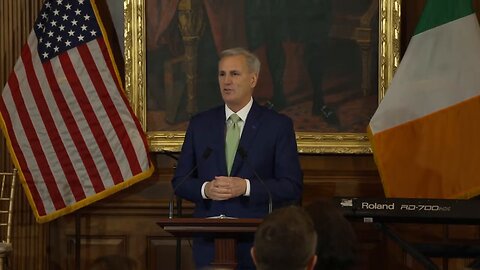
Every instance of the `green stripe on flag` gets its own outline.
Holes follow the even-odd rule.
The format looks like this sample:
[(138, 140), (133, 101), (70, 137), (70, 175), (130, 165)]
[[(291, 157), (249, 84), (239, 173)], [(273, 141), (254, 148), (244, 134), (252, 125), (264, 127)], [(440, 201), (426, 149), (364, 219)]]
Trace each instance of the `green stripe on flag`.
[(419, 22), (415, 31), (415, 35), (436, 27), (455, 20), (464, 17), (473, 13), (472, 0), (429, 0), (426, 4), (423, 12)]

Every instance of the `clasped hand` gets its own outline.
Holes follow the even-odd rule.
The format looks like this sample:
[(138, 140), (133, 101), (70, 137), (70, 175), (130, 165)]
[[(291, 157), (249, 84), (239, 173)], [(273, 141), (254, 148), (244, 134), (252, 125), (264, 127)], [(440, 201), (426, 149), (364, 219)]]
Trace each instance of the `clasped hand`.
[(238, 177), (216, 176), (213, 180), (207, 183), (205, 187), (205, 195), (209, 198), (213, 200), (225, 200), (241, 196), (245, 194), (246, 190), (246, 180)]

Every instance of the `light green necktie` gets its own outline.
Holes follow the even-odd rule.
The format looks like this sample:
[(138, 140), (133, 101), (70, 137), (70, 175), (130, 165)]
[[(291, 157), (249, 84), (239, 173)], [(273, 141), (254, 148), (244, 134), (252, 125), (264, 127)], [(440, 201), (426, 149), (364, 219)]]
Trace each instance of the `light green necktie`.
[(229, 118), (231, 120), (227, 122), (226, 141), (225, 150), (226, 156), (226, 160), (228, 175), (230, 175), (238, 145), (240, 138), (240, 128), (238, 123), (243, 120), (236, 114), (232, 114)]

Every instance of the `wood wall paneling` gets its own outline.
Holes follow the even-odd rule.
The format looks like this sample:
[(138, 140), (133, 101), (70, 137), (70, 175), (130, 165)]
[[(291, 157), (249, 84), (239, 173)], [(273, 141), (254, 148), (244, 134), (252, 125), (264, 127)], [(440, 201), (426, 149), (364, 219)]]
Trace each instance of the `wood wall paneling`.
[[(99, 257), (114, 254), (123, 255), (127, 256), (127, 243), (128, 237), (125, 235), (117, 235), (117, 236), (105, 234), (99, 235), (90, 235), (82, 237), (80, 242), (81, 256), (81, 269), (90, 269), (95, 259)], [(66, 260), (67, 262), (67, 269), (75, 270), (75, 235), (68, 235), (66, 244), (67, 248)]]
[[(161, 217), (166, 217), (168, 213), (168, 205), (166, 197), (161, 198), (156, 196), (157, 192), (166, 183), (166, 179), (154, 178), (142, 182), (125, 191), (76, 212), (80, 216), (81, 260), (80, 269), (87, 270), (92, 262), (99, 257), (107, 255), (113, 255), (124, 256), (135, 260), (139, 269), (175, 269), (173, 268), (162, 268), (163, 264), (167, 265), (175, 264), (175, 256), (168, 255), (175, 251), (174, 245), (176, 241), (172, 236), (160, 229), (156, 222)], [(49, 248), (51, 252), (50, 260), (61, 269), (74, 269), (75, 261), (73, 245), (75, 237), (75, 213), (60, 218), (50, 223), (56, 234), (50, 236)], [(187, 257), (189, 249), (185, 247), (184, 252)]]
[[(154, 270), (172, 269), (176, 269), (176, 261), (172, 259), (176, 257), (176, 247), (177, 241), (168, 236), (168, 238), (162, 237), (148, 238), (147, 255), (147, 269)], [(182, 240), (181, 245), (181, 270), (194, 269), (194, 266), (191, 249), (191, 240)]]

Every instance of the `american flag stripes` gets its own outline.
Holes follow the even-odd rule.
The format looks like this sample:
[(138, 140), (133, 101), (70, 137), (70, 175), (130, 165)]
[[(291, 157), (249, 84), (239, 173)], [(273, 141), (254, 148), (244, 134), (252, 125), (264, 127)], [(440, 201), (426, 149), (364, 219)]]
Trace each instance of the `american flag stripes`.
[(18, 169), (26, 193), (38, 222), (45, 222), (89, 204), (150, 176), (153, 171), (144, 134), (123, 93), (120, 79), (93, 0), (47, 0), (44, 5), (29, 37), (2, 93), (0, 104), (1, 123), (15, 164)]

